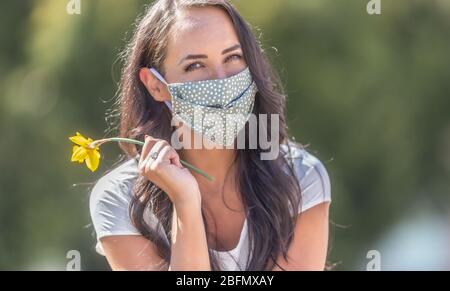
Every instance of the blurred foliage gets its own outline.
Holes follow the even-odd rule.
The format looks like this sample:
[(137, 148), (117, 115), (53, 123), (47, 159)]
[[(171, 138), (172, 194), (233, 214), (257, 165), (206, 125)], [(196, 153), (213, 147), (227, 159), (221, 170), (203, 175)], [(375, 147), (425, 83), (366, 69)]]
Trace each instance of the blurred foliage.
[[(424, 204), (439, 213), (448, 213), (450, 182), (450, 2), (443, 0), (412, 0), (382, 1), (382, 16), (369, 16), (365, 9), (368, 1), (358, 0), (335, 1), (327, 0), (237, 0), (233, 2), (253, 26), (271, 60), (280, 72), (288, 93), (288, 117), (291, 134), (324, 162), (331, 176), (333, 201), (331, 215), (333, 219), (330, 261), (340, 263), (336, 269), (352, 269), (364, 262), (366, 253), (391, 225), (411, 214), (408, 210)], [(0, 168), (0, 269), (65, 269), (67, 250), (76, 249), (82, 253), (82, 269), (108, 269), (105, 260), (94, 252), (95, 242), (88, 209), (88, 194), (93, 182), (119, 159), (120, 151), (114, 146), (106, 148), (100, 171), (93, 175), (84, 168), (71, 165), (69, 161), (71, 147), (67, 137), (78, 130), (92, 137), (103, 137), (108, 127), (104, 115), (113, 103), (120, 67), (117, 57), (130, 35), (135, 18), (143, 12), (143, 0), (118, 1), (114, 0), (90, 1), (82, 0), (82, 15), (67, 15), (66, 8), (67, 1), (56, 0), (0, 1), (0, 130), (2, 134), (0, 149), (3, 156)]]

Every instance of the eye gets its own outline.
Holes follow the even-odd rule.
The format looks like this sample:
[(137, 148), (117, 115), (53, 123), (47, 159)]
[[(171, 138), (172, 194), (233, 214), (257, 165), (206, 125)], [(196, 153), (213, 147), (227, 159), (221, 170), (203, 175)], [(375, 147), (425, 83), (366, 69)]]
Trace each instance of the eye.
[(200, 62), (196, 62), (194, 63), (193, 63), (189, 65), (187, 65), (184, 69), (185, 72), (189, 72), (203, 67), (203, 64), (199, 63)]
[(234, 60), (238, 60), (242, 59), (242, 55), (238, 54), (233, 54), (231, 55), (226, 57), (225, 62), (233, 61)]

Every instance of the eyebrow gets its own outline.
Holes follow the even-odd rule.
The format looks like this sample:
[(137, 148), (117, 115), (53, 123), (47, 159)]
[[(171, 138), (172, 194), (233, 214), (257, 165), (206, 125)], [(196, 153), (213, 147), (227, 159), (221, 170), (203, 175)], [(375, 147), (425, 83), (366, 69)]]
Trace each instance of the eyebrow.
[[(208, 58), (208, 56), (204, 54), (200, 54), (192, 55), (194, 54), (189, 54), (180, 60), (178, 64), (179, 65), (183, 62), (187, 60), (198, 59), (203, 59)], [(223, 55), (230, 52), (238, 49), (242, 47), (241, 46), (239, 43), (228, 48), (223, 50), (221, 54)]]
[(222, 51), (222, 55), (226, 54), (227, 53), (238, 49), (242, 47), (241, 46), (240, 44), (237, 44), (233, 46), (226, 49)]

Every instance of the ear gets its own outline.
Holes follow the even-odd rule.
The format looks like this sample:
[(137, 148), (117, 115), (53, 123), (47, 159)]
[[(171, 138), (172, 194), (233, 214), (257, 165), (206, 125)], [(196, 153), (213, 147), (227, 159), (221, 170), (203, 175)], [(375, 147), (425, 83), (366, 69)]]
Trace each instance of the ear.
[(161, 102), (165, 101), (169, 101), (171, 100), (169, 90), (168, 92), (167, 86), (163, 83), (155, 76), (153, 74), (149, 69), (144, 67), (140, 69), (139, 74), (139, 78), (150, 94), (155, 100)]

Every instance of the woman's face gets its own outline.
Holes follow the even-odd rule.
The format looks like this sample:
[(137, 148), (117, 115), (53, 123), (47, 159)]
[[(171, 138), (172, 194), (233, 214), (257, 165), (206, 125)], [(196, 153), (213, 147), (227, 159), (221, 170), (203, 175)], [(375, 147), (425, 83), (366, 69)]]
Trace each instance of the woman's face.
[(181, 12), (172, 30), (168, 45), (166, 58), (164, 62), (165, 78), (169, 83), (195, 81), (226, 78), (242, 71), (247, 65), (244, 59), (239, 40), (231, 20), (226, 12), (218, 8), (210, 7), (202, 7), (200, 8), (192, 8)]

